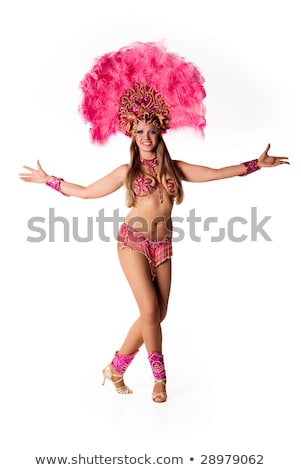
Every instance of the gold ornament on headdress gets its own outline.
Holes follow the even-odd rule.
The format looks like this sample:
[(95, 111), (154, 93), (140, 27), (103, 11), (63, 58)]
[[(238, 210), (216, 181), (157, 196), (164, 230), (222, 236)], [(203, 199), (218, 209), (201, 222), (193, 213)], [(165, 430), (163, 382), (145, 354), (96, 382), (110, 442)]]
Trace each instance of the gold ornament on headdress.
[(121, 98), (118, 116), (120, 125), (125, 129), (126, 134), (130, 136), (134, 126), (139, 121), (154, 121), (162, 133), (165, 132), (169, 126), (169, 115), (170, 111), (160, 93), (150, 84), (135, 83), (132, 88), (128, 89)]

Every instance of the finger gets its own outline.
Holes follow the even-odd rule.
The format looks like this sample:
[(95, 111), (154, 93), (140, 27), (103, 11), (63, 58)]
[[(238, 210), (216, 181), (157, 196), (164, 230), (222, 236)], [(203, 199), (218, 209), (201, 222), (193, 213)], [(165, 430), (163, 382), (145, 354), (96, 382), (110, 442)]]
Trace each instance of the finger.
[(274, 159), (274, 164), (278, 165), (284, 163), (290, 164), (289, 163), (287, 160), (288, 160), (288, 157), (269, 157)]
[(38, 169), (41, 169), (40, 161), (38, 159), (37, 163)]
[(27, 169), (28, 170), (34, 172), (32, 171), (36, 171), (32, 168), (24, 165), (23, 168)]
[(266, 148), (264, 152), (264, 153), (268, 153), (268, 152), (270, 149), (270, 143), (269, 143)]
[(27, 177), (23, 177), (21, 176), (18, 178), (25, 182), (32, 182), (32, 178)]
[(277, 160), (271, 165), (274, 166), (278, 166), (284, 164), (291, 164), (287, 161)]
[(19, 176), (26, 177), (32, 177), (32, 174), (28, 173), (20, 173)]

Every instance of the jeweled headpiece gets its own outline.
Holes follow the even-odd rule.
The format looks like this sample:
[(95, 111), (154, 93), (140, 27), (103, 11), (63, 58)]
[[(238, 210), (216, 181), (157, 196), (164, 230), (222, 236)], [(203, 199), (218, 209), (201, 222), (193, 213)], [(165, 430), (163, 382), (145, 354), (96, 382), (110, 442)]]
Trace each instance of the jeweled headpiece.
[(203, 100), (206, 95), (203, 85), (204, 79), (199, 70), (191, 63), (187, 62), (181, 57), (173, 53), (168, 53), (162, 44), (154, 43), (141, 43), (137, 42), (116, 52), (109, 53), (97, 59), (91, 71), (86, 74), (80, 85), (83, 93), (83, 98), (80, 109), (85, 120), (91, 124), (90, 129), (92, 142), (105, 143), (111, 135), (122, 132), (130, 136), (138, 120), (154, 121), (161, 133), (169, 129), (174, 129), (182, 127), (192, 127), (202, 132), (206, 124)]
[(157, 91), (151, 84), (135, 83), (132, 88), (128, 89), (121, 98), (118, 117), (120, 124), (125, 131), (127, 135), (131, 135), (134, 126), (137, 121), (154, 121), (161, 132), (165, 132), (168, 128), (169, 122), (169, 113), (170, 111), (161, 95)]

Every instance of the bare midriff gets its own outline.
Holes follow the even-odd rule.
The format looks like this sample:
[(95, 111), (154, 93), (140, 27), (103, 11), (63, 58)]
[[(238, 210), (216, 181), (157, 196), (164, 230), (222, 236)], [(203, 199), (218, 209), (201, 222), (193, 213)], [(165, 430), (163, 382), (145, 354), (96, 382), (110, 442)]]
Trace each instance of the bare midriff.
[(126, 216), (125, 221), (128, 225), (130, 227), (140, 232), (152, 241), (159, 241), (168, 238), (172, 238), (172, 226), (171, 213), (173, 205), (173, 198), (163, 189), (163, 200), (161, 202), (158, 196), (158, 188), (153, 193), (147, 196), (136, 196), (136, 200), (135, 205)]

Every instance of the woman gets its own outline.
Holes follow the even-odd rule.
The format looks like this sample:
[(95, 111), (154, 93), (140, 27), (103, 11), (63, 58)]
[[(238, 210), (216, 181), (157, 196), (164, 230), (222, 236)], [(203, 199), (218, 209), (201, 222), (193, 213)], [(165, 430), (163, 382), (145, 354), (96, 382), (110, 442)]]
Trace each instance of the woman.
[(133, 392), (124, 384), (123, 375), (144, 342), (155, 381), (152, 396), (154, 402), (165, 402), (167, 398), (166, 387), (166, 376), (162, 351), (162, 338), (161, 323), (166, 316), (171, 282), (172, 231), (171, 214), (174, 201), (179, 204), (183, 199), (182, 181), (193, 182), (203, 182), (246, 175), (263, 167), (274, 167), (288, 162), (286, 157), (276, 157), (268, 155), (270, 144), (257, 160), (217, 169), (171, 160), (162, 136), (164, 129), (162, 122), (155, 114), (148, 119), (149, 115), (145, 114), (143, 119), (135, 119), (128, 130), (132, 138), (130, 150), (131, 156), (131, 163), (120, 166), (106, 176), (86, 187), (71, 183), (46, 174), (39, 163), (36, 169), (24, 166), (30, 173), (20, 173), (20, 178), (27, 182), (44, 183), (68, 196), (84, 198), (98, 198), (103, 197), (125, 186), (127, 190), (127, 204), (131, 209), (120, 228), (118, 239), (118, 253), (121, 266), (132, 290), (139, 309), (140, 315), (131, 327), (123, 343), (116, 353), (112, 361), (103, 371), (104, 378), (103, 385), (107, 378), (113, 382), (118, 393), (128, 394)]

